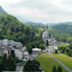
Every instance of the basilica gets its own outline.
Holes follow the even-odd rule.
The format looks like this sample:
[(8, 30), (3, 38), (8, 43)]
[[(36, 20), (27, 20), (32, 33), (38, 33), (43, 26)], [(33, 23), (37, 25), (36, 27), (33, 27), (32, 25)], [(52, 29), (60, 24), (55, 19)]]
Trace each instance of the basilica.
[[(46, 48), (46, 52), (51, 53), (56, 53), (54, 52), (58, 49), (58, 45), (57, 41), (52, 34), (49, 34), (48, 29), (48, 27), (45, 27), (45, 31), (44, 31), (42, 36), (44, 43), (45, 41), (46, 46), (45, 50)], [(47, 43), (48, 43), (48, 44), (47, 45)]]

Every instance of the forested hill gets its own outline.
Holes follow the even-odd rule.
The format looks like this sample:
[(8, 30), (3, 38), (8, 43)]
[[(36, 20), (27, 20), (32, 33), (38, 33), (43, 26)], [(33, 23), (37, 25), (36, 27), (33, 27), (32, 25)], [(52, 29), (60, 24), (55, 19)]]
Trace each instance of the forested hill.
[(22, 43), (22, 44), (27, 46), (27, 49), (30, 49), (35, 47), (44, 48), (45, 48), (45, 44), (43, 42), (42, 38), (42, 34), (44, 30), (42, 27), (40, 29), (37, 24), (37, 26), (35, 25), (33, 26), (35, 28), (31, 28), (33, 27), (31, 26), (26, 24), (19, 21), (18, 20), (17, 18), (13, 16), (8, 14), (3, 10), (2, 9), (1, 7), (0, 11), (1, 9), (0, 14), (0, 40), (3, 39), (8, 39), (18, 41)]
[(52, 27), (52, 28), (57, 30), (58, 31), (65, 33), (72, 34), (72, 22), (68, 22), (66, 23), (61, 23)]
[(37, 28), (44, 28), (46, 26), (42, 23), (38, 23), (32, 22), (26, 22), (25, 24), (32, 27), (36, 29)]
[(49, 31), (51, 32), (49, 33), (52, 33), (58, 41), (60, 41), (72, 43), (72, 22), (68, 22), (64, 23), (60, 23), (53, 26), (51, 28)]
[(17, 18), (8, 14), (0, 7), (0, 39), (11, 39), (17, 41), (19, 41), (25, 44), (26, 43), (30, 40), (30, 35), (32, 30), (31, 27), (27, 26), (25, 26), (23, 22), (22, 24), (21, 22), (17, 20)]

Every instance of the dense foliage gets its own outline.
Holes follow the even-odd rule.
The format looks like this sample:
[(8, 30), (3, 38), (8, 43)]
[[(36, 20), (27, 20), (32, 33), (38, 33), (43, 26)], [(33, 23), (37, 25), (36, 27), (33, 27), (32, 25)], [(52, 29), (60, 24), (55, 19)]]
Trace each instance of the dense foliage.
[(29, 50), (36, 47), (39, 48), (43, 49), (41, 50), (45, 49), (45, 43), (43, 42), (42, 35), (44, 31), (44, 29), (42, 28), (37, 28), (33, 30), (30, 43), (27, 44), (27, 50)]
[(72, 44), (68, 45), (70, 44), (63, 44), (59, 46), (59, 50), (60, 52), (68, 55), (72, 57)]
[(30, 72), (42, 72), (41, 68), (40, 70), (40, 65), (38, 61), (35, 60), (31, 61), (29, 60), (24, 67), (23, 71)]
[(0, 39), (12, 39), (13, 40), (23, 42), (21, 43), (26, 44), (29, 40), (30, 42), (31, 29), (30, 27), (24, 25), (24, 24), (20, 22), (14, 17), (10, 15), (6, 14), (5, 15), (3, 14), (4, 15), (0, 14)]
[(0, 67), (0, 72), (5, 71), (15, 71), (16, 67), (16, 62), (15, 58), (12, 57), (12, 53), (11, 55), (7, 57), (7, 55), (5, 53), (1, 60)]

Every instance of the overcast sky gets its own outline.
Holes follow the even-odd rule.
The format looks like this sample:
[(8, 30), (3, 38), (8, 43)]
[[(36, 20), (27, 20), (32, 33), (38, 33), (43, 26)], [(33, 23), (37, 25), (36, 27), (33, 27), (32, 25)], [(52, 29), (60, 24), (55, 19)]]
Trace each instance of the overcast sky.
[(60, 22), (67, 22), (72, 21), (72, 0), (0, 0), (0, 5), (9, 13), (16, 16), (19, 16), (27, 20), (32, 21), (40, 22), (47, 23), (51, 23), (55, 22), (53, 23)]

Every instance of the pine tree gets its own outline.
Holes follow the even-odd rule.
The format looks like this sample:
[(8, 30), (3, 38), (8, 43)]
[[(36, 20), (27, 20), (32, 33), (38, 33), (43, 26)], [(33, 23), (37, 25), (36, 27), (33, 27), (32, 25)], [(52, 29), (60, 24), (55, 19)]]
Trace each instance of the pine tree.
[(15, 54), (14, 50), (11, 50), (11, 57), (15, 59)]
[(62, 72), (62, 67), (60, 66), (58, 66), (58, 72)]
[(54, 65), (52, 72), (57, 72), (56, 66)]

